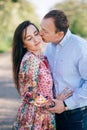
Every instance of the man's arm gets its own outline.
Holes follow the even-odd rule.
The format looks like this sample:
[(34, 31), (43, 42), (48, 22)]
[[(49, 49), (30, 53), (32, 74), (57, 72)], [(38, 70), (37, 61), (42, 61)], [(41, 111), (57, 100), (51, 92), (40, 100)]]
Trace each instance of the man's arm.
[(58, 113), (59, 114), (65, 111), (66, 109), (65, 105), (64, 107), (64, 102), (62, 100), (54, 99), (52, 100), (55, 102), (55, 106), (52, 108), (48, 109), (50, 112), (54, 113)]

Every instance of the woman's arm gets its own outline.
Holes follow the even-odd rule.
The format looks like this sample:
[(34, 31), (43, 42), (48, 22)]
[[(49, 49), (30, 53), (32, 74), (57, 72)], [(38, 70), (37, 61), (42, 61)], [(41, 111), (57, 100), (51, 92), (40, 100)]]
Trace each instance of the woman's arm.
[(23, 100), (27, 102), (28, 103), (34, 103), (34, 101), (35, 99), (38, 86), (38, 80), (39, 66), (39, 61), (36, 56), (35, 57), (32, 53), (28, 58), (29, 59), (24, 60), (21, 67), (19, 75), (19, 78), (20, 90)]

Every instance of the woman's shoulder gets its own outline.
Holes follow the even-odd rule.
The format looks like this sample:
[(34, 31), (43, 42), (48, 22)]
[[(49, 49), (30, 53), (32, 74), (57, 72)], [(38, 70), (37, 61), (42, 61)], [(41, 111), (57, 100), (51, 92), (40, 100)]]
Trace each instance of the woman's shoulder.
[(31, 52), (27, 52), (24, 56), (21, 63), (22, 67), (24, 65), (30, 65), (37, 66), (41, 63), (40, 62), (39, 58), (35, 57), (37, 56)]
[(22, 61), (26, 61), (30, 59), (36, 59), (35, 55), (34, 54), (30, 52), (26, 52), (22, 60)]

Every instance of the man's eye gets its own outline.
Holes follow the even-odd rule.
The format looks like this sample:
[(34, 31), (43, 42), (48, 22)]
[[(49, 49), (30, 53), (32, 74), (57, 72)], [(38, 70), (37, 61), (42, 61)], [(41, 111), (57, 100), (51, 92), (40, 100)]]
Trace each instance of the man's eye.
[(46, 31), (44, 31), (44, 33), (49, 33)]

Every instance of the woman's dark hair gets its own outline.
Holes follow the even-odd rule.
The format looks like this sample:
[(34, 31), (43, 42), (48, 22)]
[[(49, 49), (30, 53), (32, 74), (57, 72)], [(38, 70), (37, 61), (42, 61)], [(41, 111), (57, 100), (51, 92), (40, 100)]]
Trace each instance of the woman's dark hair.
[(24, 30), (25, 29), (30, 25), (31, 25), (35, 26), (35, 28), (39, 31), (37, 27), (32, 23), (31, 22), (27, 20), (28, 21), (25, 21), (20, 24), (19, 25), (16, 29), (14, 33), (12, 47), (12, 62), (13, 76), (14, 81), (16, 85), (16, 87), (19, 93), (20, 93), (19, 84), (18, 79), (18, 75), (20, 67), (20, 64), (22, 59), (24, 55), (27, 51), (26, 47), (25, 49), (23, 45), (23, 39), (22, 41), (23, 37), (22, 39), (22, 34)]
[(67, 17), (63, 11), (59, 10), (52, 10), (48, 12), (44, 17), (44, 19), (51, 18), (53, 18), (56, 29), (56, 32), (61, 31), (63, 31), (65, 35), (69, 26), (69, 23)]

